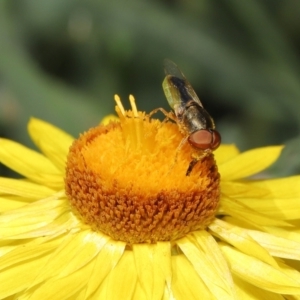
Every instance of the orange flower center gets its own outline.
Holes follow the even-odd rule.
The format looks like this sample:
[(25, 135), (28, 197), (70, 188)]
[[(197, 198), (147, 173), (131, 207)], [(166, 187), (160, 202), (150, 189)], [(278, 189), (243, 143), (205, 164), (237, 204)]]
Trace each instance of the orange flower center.
[(185, 175), (195, 151), (187, 142), (181, 149), (177, 149), (183, 138), (176, 124), (172, 122), (161, 122), (155, 119), (151, 119), (144, 113), (138, 112), (133, 104), (133, 111), (125, 111), (120, 104), (117, 110), (121, 121), (95, 127), (83, 134), (72, 145), (69, 152), (66, 171), (66, 192), (72, 206), (85, 223), (89, 224), (94, 230), (103, 232), (116, 240), (122, 240), (129, 244), (146, 242), (151, 243), (176, 239), (183, 236), (191, 231), (205, 228), (213, 219), (218, 205), (220, 193), (219, 186), (219, 176), (213, 154), (205, 155), (196, 165), (189, 177)]

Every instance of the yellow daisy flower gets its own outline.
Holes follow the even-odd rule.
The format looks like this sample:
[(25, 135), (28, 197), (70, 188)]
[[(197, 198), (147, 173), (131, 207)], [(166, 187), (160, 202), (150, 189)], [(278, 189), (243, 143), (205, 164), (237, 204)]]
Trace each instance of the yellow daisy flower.
[(178, 151), (182, 137), (176, 124), (168, 121), (161, 122), (137, 110), (133, 103), (131, 111), (125, 111), (121, 105), (116, 108), (121, 121), (97, 126), (84, 133), (76, 140), (56, 127), (38, 119), (31, 119), (28, 128), (30, 136), (42, 153), (36, 152), (10, 140), (0, 139), (0, 162), (22, 175), (22, 179), (0, 178), (0, 299), (158, 299), (300, 299), (300, 275), (299, 271), (300, 249), (300, 176), (277, 179), (259, 180), (246, 179), (271, 165), (279, 157), (282, 147), (278, 146), (260, 148), (240, 153), (234, 145), (221, 145), (214, 155), (208, 155), (196, 164), (189, 177), (185, 175), (193, 151), (187, 143)]

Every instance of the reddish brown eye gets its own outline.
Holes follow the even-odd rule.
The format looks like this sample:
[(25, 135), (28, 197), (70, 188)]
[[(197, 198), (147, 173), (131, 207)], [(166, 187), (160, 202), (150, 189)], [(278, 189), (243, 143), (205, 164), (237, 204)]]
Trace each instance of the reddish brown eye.
[(218, 148), (221, 142), (221, 136), (219, 132), (215, 130), (212, 130), (212, 136), (211, 149), (214, 150)]
[(213, 150), (217, 149), (220, 144), (221, 140), (221, 136), (220, 135), (217, 131), (213, 130), (199, 130), (194, 132), (189, 136), (188, 140), (191, 145), (199, 149), (204, 150), (210, 149)]

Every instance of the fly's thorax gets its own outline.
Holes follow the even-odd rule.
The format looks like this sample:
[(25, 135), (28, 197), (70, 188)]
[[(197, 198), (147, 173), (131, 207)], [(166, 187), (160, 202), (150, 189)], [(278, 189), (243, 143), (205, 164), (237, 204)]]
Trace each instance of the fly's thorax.
[(213, 119), (210, 116), (206, 110), (195, 102), (192, 101), (186, 105), (186, 108), (182, 116), (181, 121), (183, 125), (186, 129), (188, 134), (190, 134), (196, 131), (204, 129), (214, 129), (215, 127)]

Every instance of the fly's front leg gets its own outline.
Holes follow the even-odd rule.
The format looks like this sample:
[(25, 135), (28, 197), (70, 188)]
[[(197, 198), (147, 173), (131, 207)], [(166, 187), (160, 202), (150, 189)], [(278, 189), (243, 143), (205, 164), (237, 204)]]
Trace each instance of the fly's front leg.
[(189, 176), (193, 169), (196, 164), (198, 163), (199, 159), (195, 158), (190, 162), (190, 163), (188, 168), (186, 172), (186, 176)]
[(169, 173), (174, 167), (177, 162), (178, 156), (179, 153), (184, 145), (187, 141), (188, 137), (186, 137), (182, 139), (180, 143), (176, 149), (175, 156), (174, 160), (168, 172)]
[(206, 150), (199, 154), (191, 156), (193, 157), (193, 159), (190, 163), (188, 168), (186, 172), (186, 176), (189, 176), (196, 164), (199, 162), (210, 153), (211, 153), (211, 150), (210, 149)]

